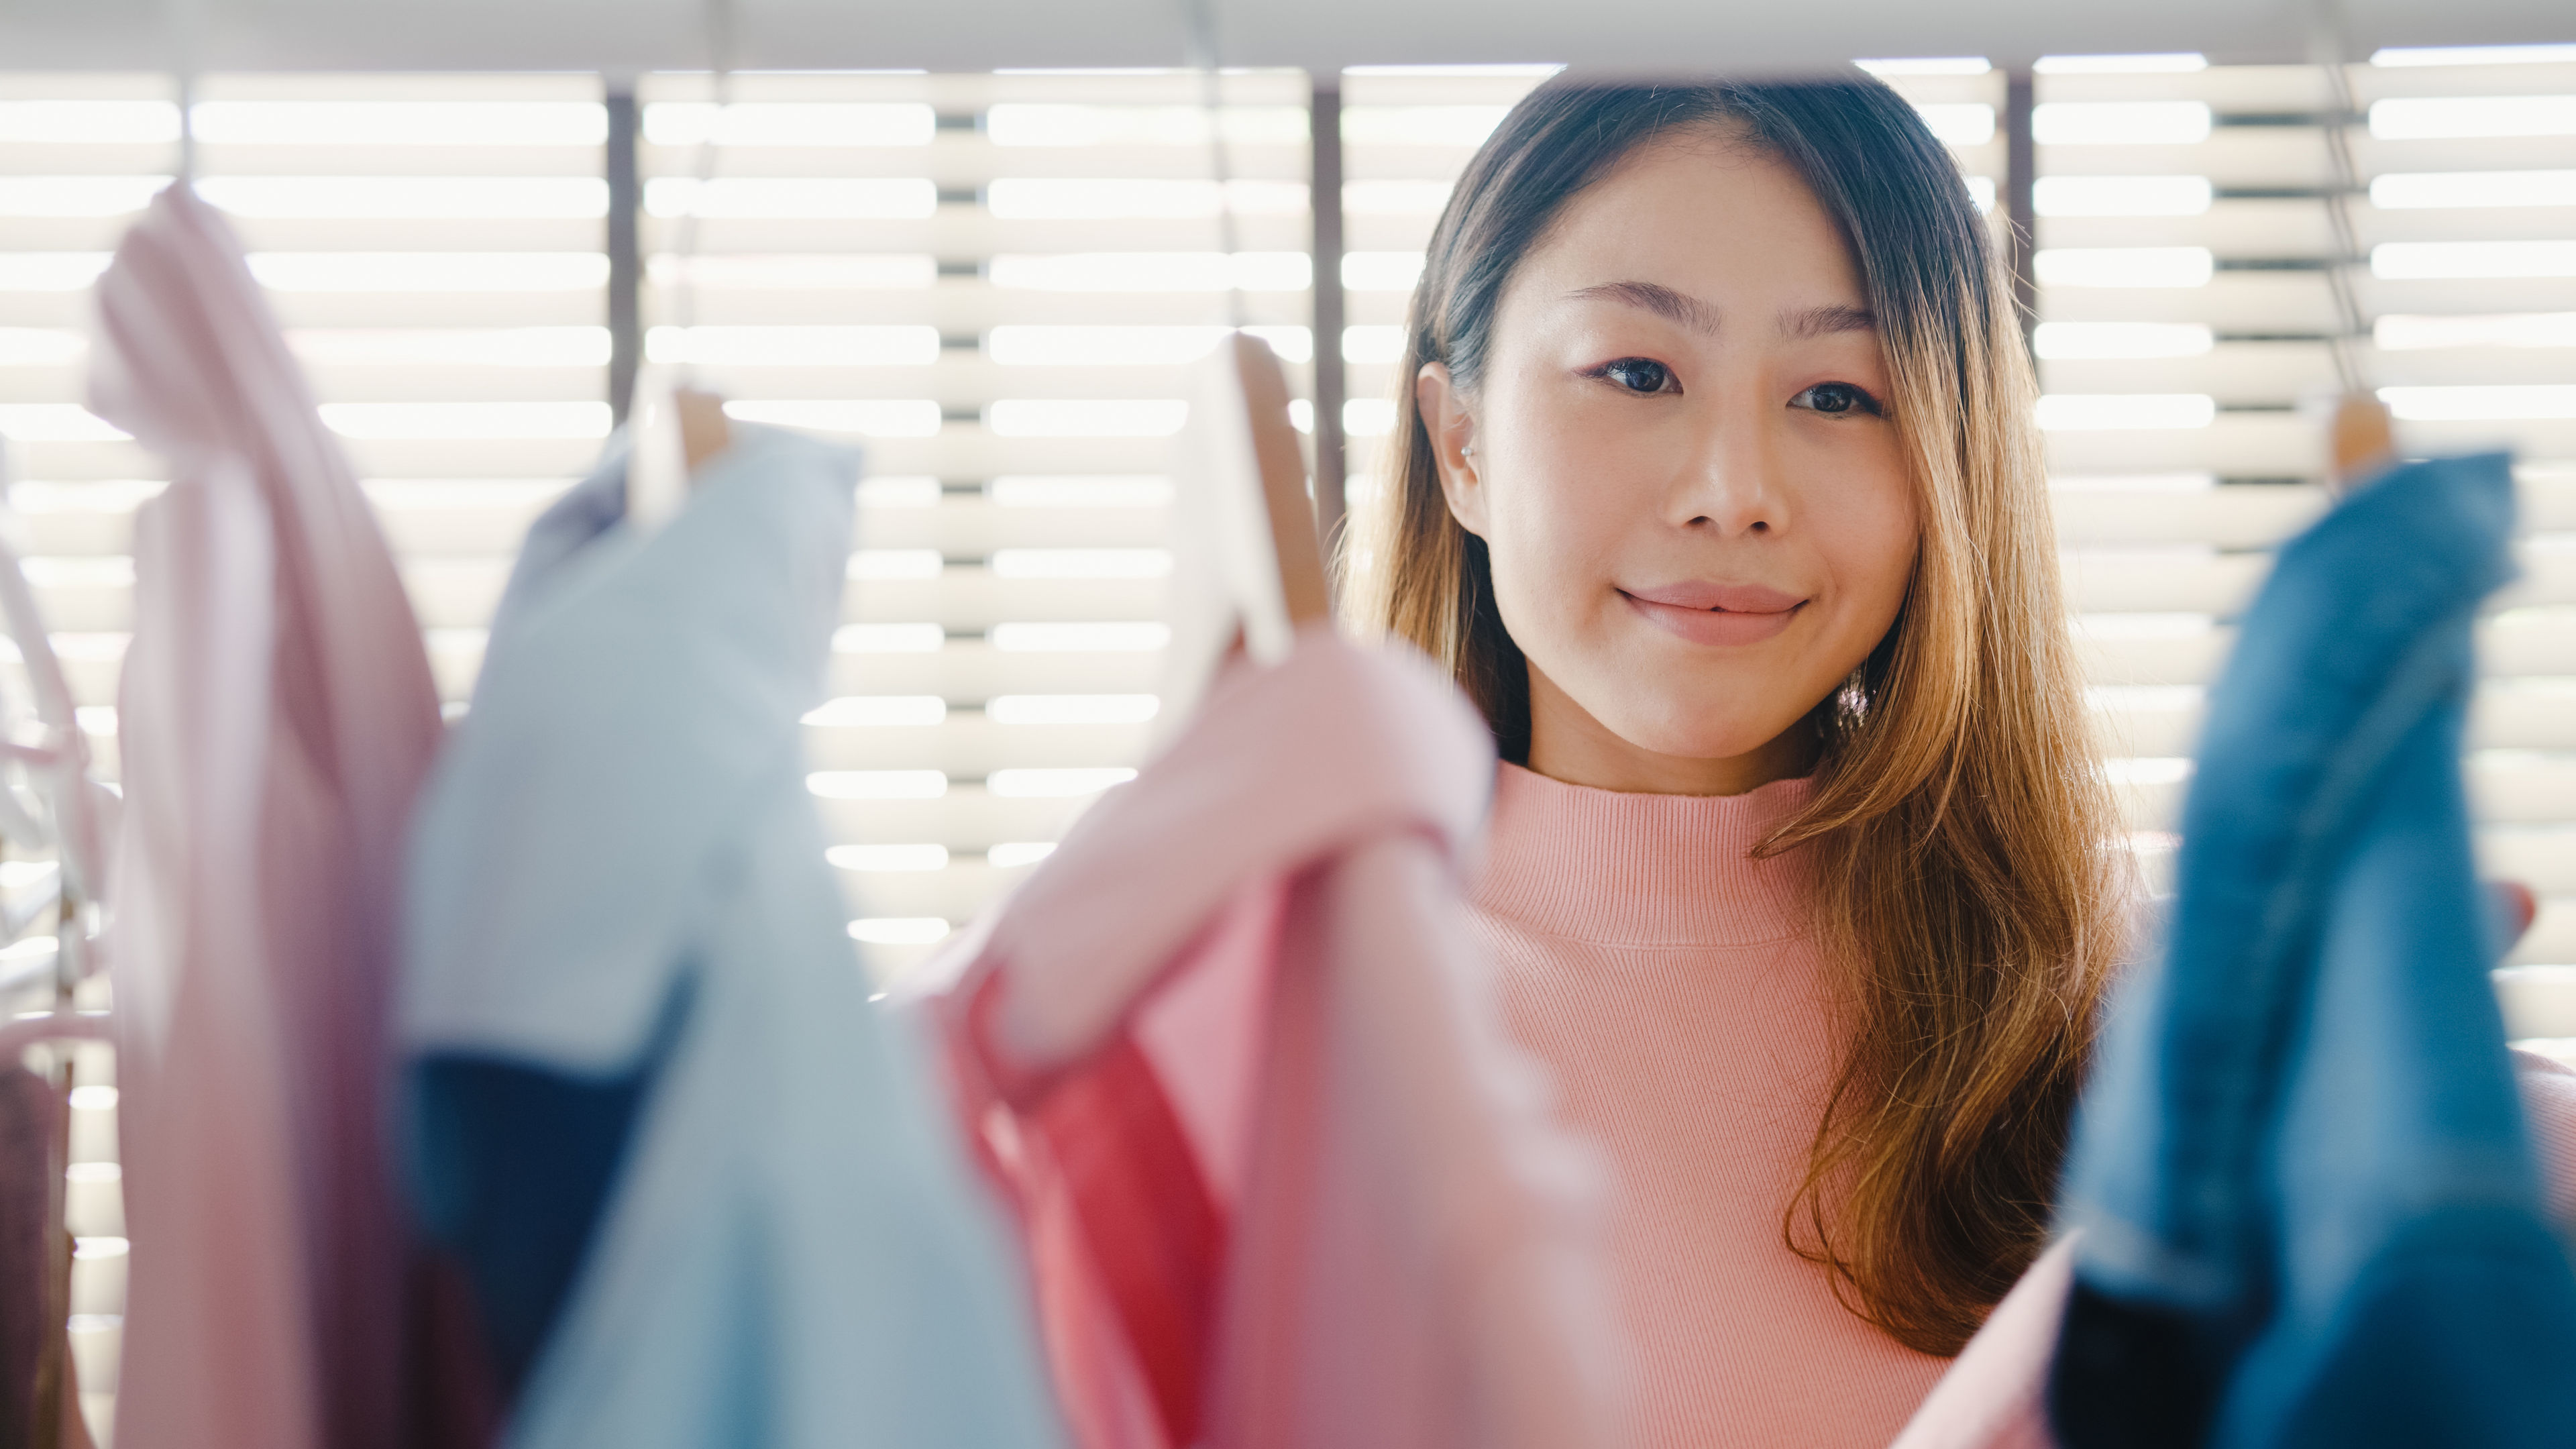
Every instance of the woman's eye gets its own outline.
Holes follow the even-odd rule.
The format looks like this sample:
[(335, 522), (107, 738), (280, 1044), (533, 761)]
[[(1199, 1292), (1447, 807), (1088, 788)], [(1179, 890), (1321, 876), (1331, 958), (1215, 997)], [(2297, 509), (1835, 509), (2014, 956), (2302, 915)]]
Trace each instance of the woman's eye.
[(1651, 394), (1677, 390), (1670, 369), (1662, 363), (1643, 358), (1623, 358), (1605, 364), (1598, 373), (1623, 388), (1639, 394)]
[(1877, 398), (1856, 385), (1840, 382), (1828, 382), (1809, 387), (1791, 400), (1790, 406), (1805, 408), (1829, 415), (1844, 415), (1856, 412), (1873, 416), (1882, 415), (1883, 409)]

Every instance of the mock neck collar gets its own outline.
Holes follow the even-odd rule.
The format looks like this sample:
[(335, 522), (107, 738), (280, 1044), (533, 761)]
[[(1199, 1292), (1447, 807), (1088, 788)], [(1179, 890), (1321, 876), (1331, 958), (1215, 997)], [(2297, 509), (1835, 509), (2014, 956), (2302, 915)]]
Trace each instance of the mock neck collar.
[(1505, 762), (1499, 768), (1483, 866), (1472, 895), (1476, 908), (1544, 934), (1598, 943), (1671, 947), (1748, 945), (1803, 936), (1810, 931), (1803, 849), (1759, 862), (1749, 857), (1754, 846), (1806, 804), (1811, 789), (1807, 779), (1777, 781), (1742, 795), (1717, 797), (1625, 793), (1568, 784)]

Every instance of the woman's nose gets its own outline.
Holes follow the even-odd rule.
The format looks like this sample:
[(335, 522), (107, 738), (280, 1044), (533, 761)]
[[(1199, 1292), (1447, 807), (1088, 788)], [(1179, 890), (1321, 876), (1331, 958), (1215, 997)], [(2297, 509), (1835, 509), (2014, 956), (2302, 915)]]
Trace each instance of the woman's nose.
[(1778, 460), (1762, 410), (1739, 404), (1712, 408), (1673, 482), (1671, 516), (1682, 526), (1728, 538), (1780, 532), (1789, 525), (1784, 491), (1780, 486)]

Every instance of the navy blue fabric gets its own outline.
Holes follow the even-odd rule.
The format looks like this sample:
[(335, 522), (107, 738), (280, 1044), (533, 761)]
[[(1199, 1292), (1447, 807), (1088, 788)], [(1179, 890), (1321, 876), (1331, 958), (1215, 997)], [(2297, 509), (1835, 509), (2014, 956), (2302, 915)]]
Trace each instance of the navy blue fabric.
[(414, 1075), (410, 1183), (522, 1375), (503, 1434), (508, 1449), (857, 1449), (1049, 1449), (1062, 1441), (1011, 1241), (977, 1177), (914, 1020), (873, 1006), (807, 774), (801, 718), (823, 697), (854, 531), (855, 452), (747, 422), (696, 475), (681, 511), (649, 532), (624, 525), (624, 462), (617, 451), (536, 523), (494, 621), (472, 709), (451, 735), (415, 814), (394, 1028)]
[[(658, 1052), (619, 1071), (591, 1075), (560, 1071), (522, 1058), (483, 1052), (440, 1052), (415, 1061), (408, 1070), (408, 1124), (416, 1212), (428, 1237), (454, 1253), (468, 1283), (505, 1400), (515, 1397), (578, 1272), (619, 1166)], [(497, 614), (514, 617), (525, 610), (536, 586), (624, 517), (622, 438), (605, 465), (550, 506), (532, 526)]]
[(631, 1069), (594, 1078), (490, 1053), (440, 1051), (408, 1067), (410, 1159), (414, 1166), (415, 1208), (424, 1234), (452, 1253), (468, 1282), (504, 1403), (515, 1398), (557, 1318), (585, 1259), (657, 1070), (686, 1015), (686, 987), (675, 992), (648, 1055)]
[(439, 1195), (420, 1202), (426, 1232), (455, 1253), (468, 1278), (505, 1399), (515, 1397), (575, 1278), (622, 1159), (647, 1076), (642, 1070), (596, 1083), (506, 1059), (450, 1053), (431, 1057), (410, 1068), (419, 1180)]
[(2576, 1276), (2544, 1218), (2488, 969), (2497, 954), (2491, 908), (2476, 882), (2459, 763), (2478, 603), (2508, 577), (2513, 490), (2506, 458), (2487, 456), (2409, 465), (2368, 486), (2283, 550), (2216, 688), (2184, 816), (2176, 902), (2159, 969), (2140, 972), (2115, 1007), (2070, 1153), (2064, 1221), (2084, 1234), (2049, 1399), (2067, 1449), (2134, 1444), (2292, 1445), (2561, 1444), (2576, 1436)]

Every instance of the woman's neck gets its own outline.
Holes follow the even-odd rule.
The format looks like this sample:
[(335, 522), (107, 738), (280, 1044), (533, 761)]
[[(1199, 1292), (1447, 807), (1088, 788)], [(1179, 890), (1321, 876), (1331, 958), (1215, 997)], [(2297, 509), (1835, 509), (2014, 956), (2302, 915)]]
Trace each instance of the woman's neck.
[(1610, 731), (1534, 667), (1529, 674), (1531, 742), (1527, 766), (1533, 772), (1565, 783), (1625, 793), (1706, 796), (1740, 795), (1782, 779), (1799, 778), (1813, 769), (1820, 745), (1805, 720), (1750, 752), (1718, 759), (1665, 755), (1639, 747)]

